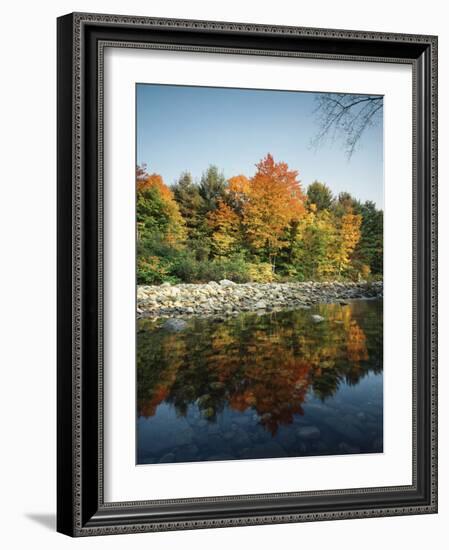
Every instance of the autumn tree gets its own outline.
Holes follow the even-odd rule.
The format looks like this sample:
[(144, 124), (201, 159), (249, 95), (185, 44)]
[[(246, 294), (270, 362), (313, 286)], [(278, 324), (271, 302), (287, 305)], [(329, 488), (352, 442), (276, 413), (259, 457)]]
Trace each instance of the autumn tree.
[(298, 177), (298, 171), (290, 170), (285, 162), (276, 163), (270, 153), (256, 165), (257, 173), (250, 179), (242, 209), (242, 221), (246, 239), (252, 250), (264, 253), (272, 265), (274, 272), (276, 255), (286, 244), (282, 237), (288, 227), (298, 222), (305, 210), (304, 205), (305, 200)]
[(157, 174), (147, 174), (145, 169), (138, 167), (136, 175), (137, 200), (136, 207), (137, 235), (137, 274), (139, 284), (164, 282), (170, 271), (169, 263), (163, 252), (167, 247), (175, 249), (182, 247), (186, 236), (185, 223), (171, 191), (165, 184), (161, 176)]
[(335, 271), (335, 265), (331, 260), (337, 237), (334, 217), (329, 211), (325, 210), (317, 212), (313, 204), (307, 213), (302, 219), (298, 227), (296, 238), (292, 246), (292, 253), (291, 264), (294, 269), (294, 272), (299, 280), (319, 280), (332, 278)]
[(161, 176), (157, 174), (148, 174), (142, 177), (138, 171), (137, 183), (137, 217), (138, 235), (144, 236), (156, 229), (160, 232), (167, 241), (173, 244), (178, 243), (184, 239), (186, 235), (185, 228), (185, 223), (172, 192), (165, 184)]
[(350, 266), (351, 256), (356, 246), (360, 239), (361, 234), (360, 229), (362, 218), (360, 215), (348, 212), (342, 216), (338, 223), (338, 232), (334, 250), (331, 258), (335, 263), (338, 275), (341, 276), (344, 272)]
[(235, 250), (239, 240), (240, 230), (240, 219), (237, 213), (227, 204), (223, 200), (219, 200), (216, 210), (210, 211), (207, 217), (207, 223), (212, 231), (211, 237), (214, 251), (219, 255), (223, 256)]
[(240, 175), (229, 178), (225, 198), (226, 201), (232, 208), (236, 212), (242, 217), (244, 208), (250, 194), (250, 188), (251, 184), (249, 179), (243, 175)]

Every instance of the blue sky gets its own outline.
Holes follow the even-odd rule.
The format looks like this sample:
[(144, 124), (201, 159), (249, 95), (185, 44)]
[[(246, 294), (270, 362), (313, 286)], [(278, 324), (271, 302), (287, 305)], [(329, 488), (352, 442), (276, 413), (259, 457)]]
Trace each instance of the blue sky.
[(382, 124), (373, 125), (364, 133), (357, 149), (349, 161), (341, 141), (328, 141), (317, 149), (310, 146), (311, 139), (317, 134), (319, 127), (315, 112), (315, 92), (292, 92), (142, 84), (137, 84), (137, 164), (146, 163), (149, 171), (159, 173), (168, 185), (173, 184), (183, 171), (189, 171), (197, 181), (210, 164), (215, 164), (227, 178), (241, 174), (251, 177), (255, 171), (255, 164), (270, 151), (276, 161), (286, 161), (291, 169), (298, 170), (303, 189), (315, 180), (326, 183), (335, 194), (345, 190), (362, 201), (371, 200), (383, 209), (383, 134)]

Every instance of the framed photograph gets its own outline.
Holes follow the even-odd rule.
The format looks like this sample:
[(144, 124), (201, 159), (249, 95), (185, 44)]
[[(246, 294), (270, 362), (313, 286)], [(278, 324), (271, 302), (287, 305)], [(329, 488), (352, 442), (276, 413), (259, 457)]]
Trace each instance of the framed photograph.
[(429, 513), (437, 512), (437, 37), (427, 36), (79, 13), (58, 18), (58, 532), (79, 536)]

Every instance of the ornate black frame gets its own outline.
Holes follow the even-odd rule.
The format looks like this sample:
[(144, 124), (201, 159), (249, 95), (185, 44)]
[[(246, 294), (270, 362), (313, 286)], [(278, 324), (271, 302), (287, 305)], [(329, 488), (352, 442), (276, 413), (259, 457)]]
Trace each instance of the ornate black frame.
[[(230, 23), (77, 13), (58, 18), (58, 469), (57, 530), (72, 536), (80, 536), (213, 527), (426, 513), (437, 512), (437, 129), (437, 38), (433, 36), (394, 34)], [(141, 47), (242, 54), (408, 63), (413, 67), (413, 190), (414, 194), (413, 323), (414, 340), (413, 361), (413, 484), (408, 486), (309, 492), (133, 502), (105, 503), (103, 497), (102, 459), (103, 381), (102, 346), (102, 133), (103, 47)]]

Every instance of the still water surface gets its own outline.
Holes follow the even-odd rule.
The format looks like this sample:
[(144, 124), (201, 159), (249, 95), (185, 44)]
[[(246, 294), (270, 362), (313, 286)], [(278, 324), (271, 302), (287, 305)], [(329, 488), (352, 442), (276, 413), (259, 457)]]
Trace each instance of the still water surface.
[[(231, 318), (186, 318), (183, 328), (174, 330), (166, 320), (139, 319), (137, 330), (137, 464), (222, 460), (383, 452), (382, 300), (354, 300), (344, 304), (321, 304), (312, 308), (261, 314), (243, 313)], [(317, 314), (325, 320), (316, 324), (311, 318)]]

